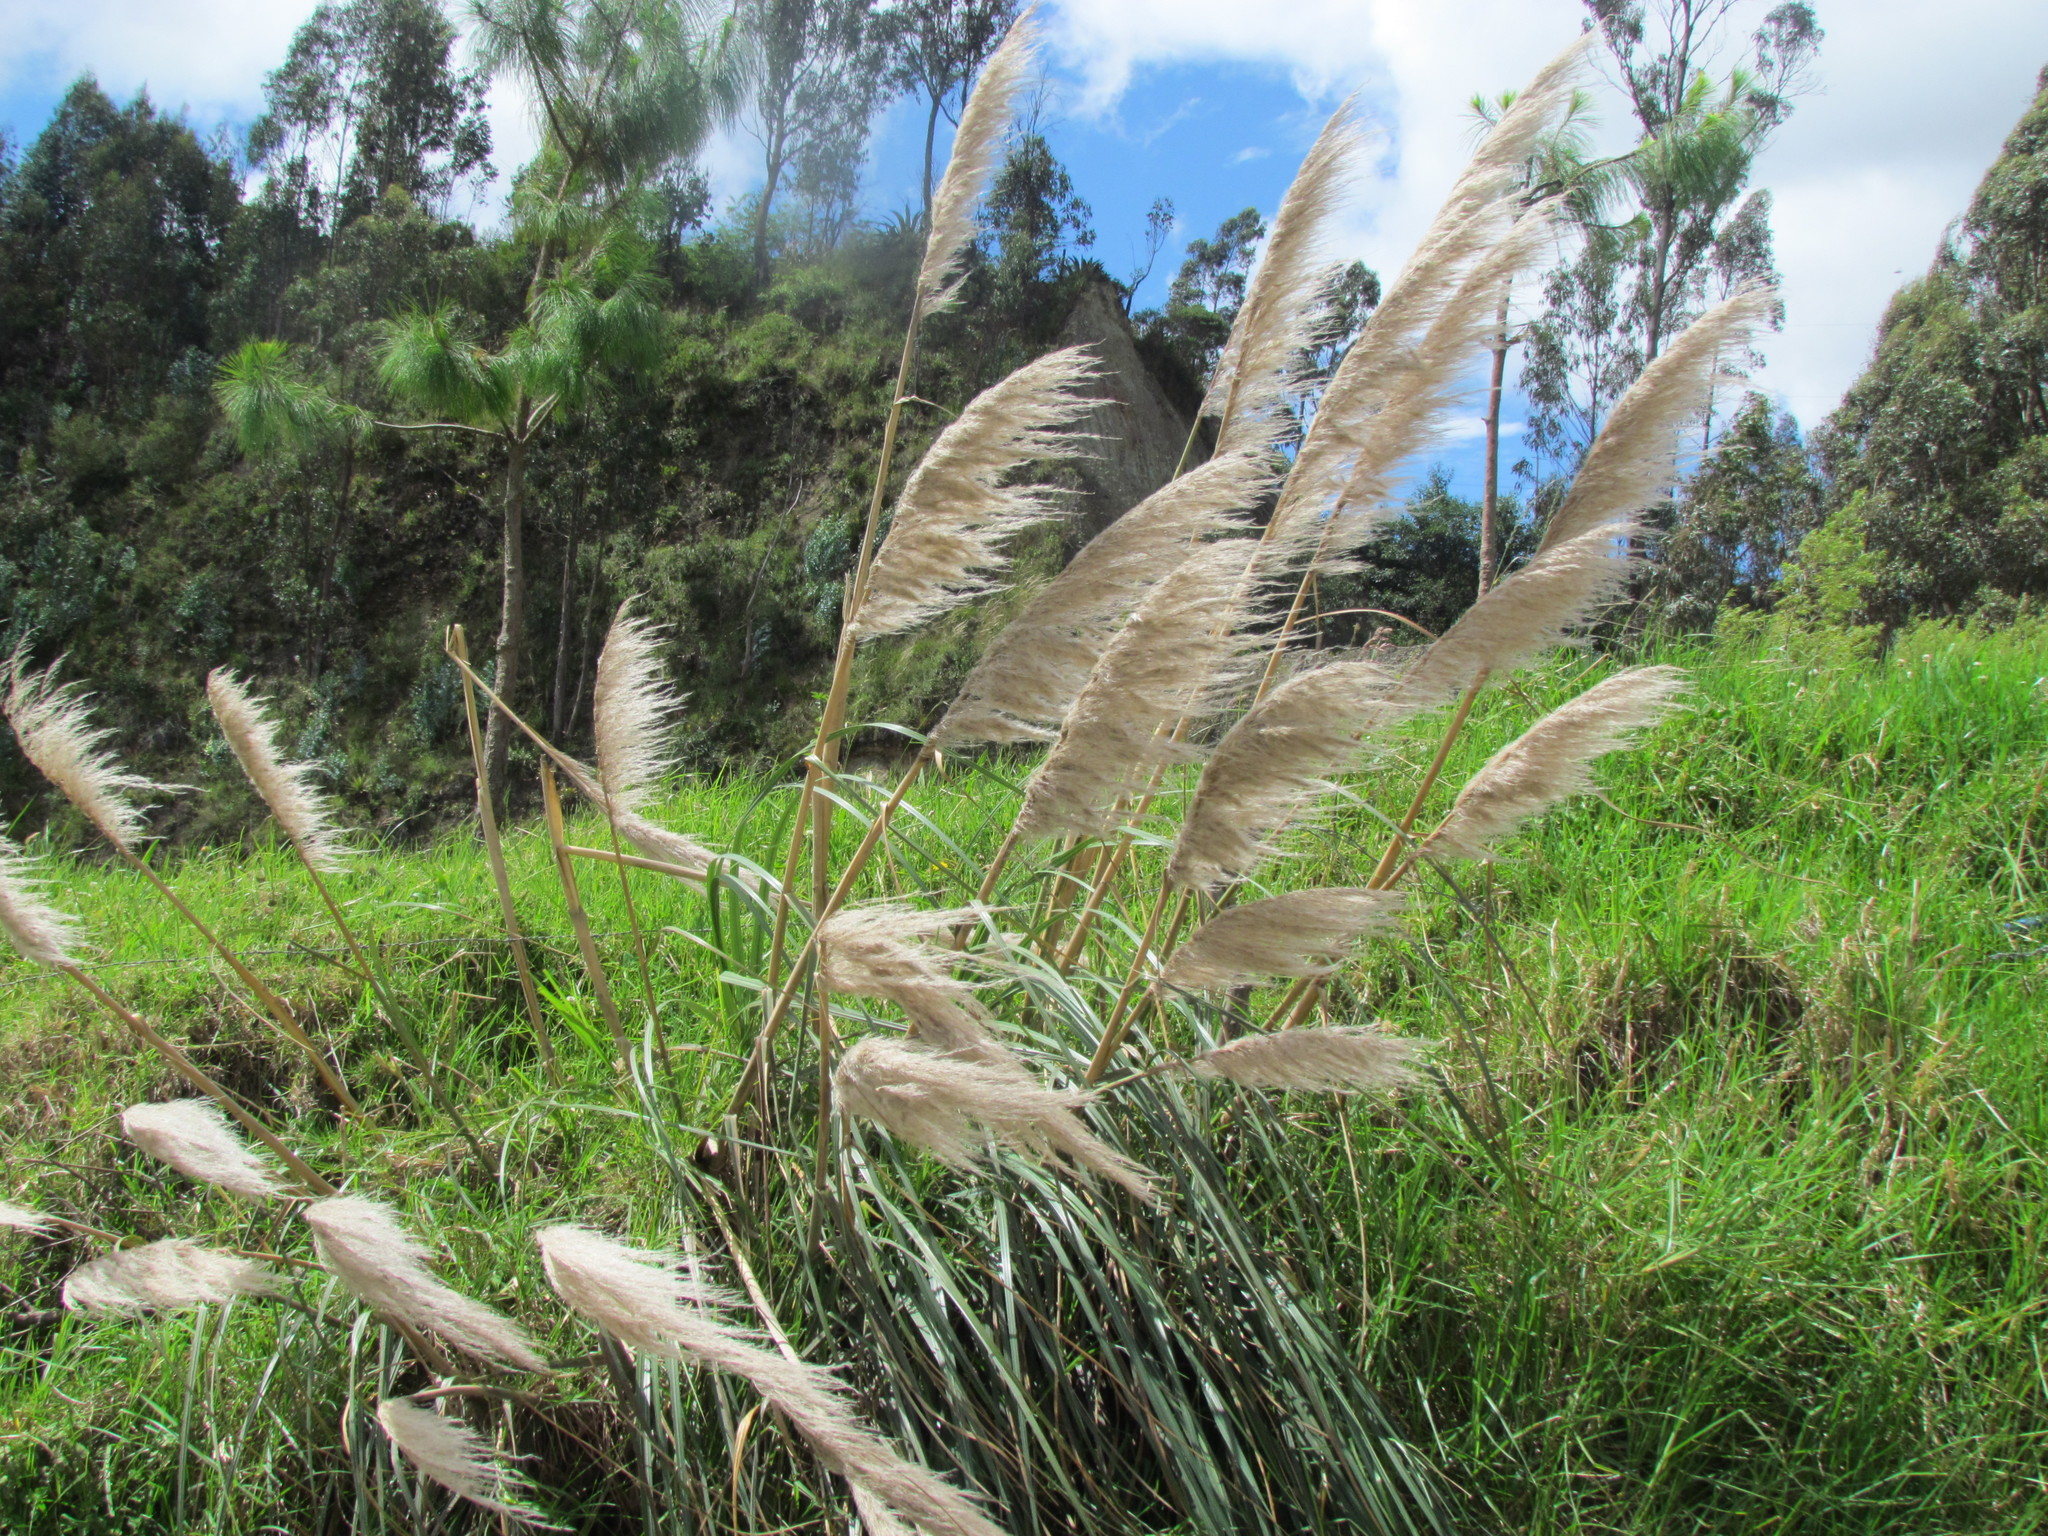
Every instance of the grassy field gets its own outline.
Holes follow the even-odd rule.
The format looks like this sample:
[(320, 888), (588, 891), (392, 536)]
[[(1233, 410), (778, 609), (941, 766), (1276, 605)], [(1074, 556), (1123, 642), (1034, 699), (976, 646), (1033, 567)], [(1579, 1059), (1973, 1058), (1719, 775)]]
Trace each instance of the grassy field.
[[(1370, 946), (1333, 992), (1332, 1017), (1382, 1020), (1429, 1043), (1439, 1086), (1390, 1101), (1273, 1098), (1158, 1078), (1111, 1110), (1129, 1144), (1200, 1130), (1188, 1166), (1236, 1203), (1222, 1240), (1251, 1242), (1311, 1331), (1255, 1336), (1337, 1349), (1442, 1482), (1441, 1507), (1459, 1529), (1508, 1532), (2020, 1532), (2048, 1528), (2048, 1365), (2041, 1354), (2048, 1057), (2038, 1020), (2048, 939), (2040, 844), (2048, 826), (2048, 632), (2023, 628), (1988, 637), (1931, 628), (1906, 633), (1883, 663), (1812, 666), (1780, 654), (1693, 651), (1694, 707), (1601, 769), (1607, 800), (1578, 800), (1511, 844), (1512, 862), (1424, 882), (1412, 939)], [(400, 1204), (446, 1253), (448, 1276), (580, 1360), (591, 1346), (548, 1295), (528, 1233), (560, 1219), (724, 1250), (688, 1150), (719, 1116), (756, 1023), (760, 930), (738, 897), (650, 877), (582, 869), (588, 909), (621, 999), (651, 998), (671, 1063), (639, 1097), (620, 1088), (542, 836), (522, 826), (507, 843), (565, 1083), (544, 1076), (506, 959), (482, 848), (466, 833), (363, 857), (339, 885), (355, 921), (380, 938), (423, 1022), (436, 1069), (487, 1147), (484, 1164), (431, 1108), (295, 866), (268, 847), (174, 857), (173, 885), (335, 1038), (372, 1123), (339, 1123), (309, 1070), (236, 1001), (190, 933), (125, 870), (60, 860), (52, 884), (91, 927), (108, 983), (284, 1125), (309, 1158)], [(0, 1236), (0, 1528), (23, 1532), (496, 1529), (390, 1471), (364, 1430), (363, 1407), (402, 1372), (396, 1341), (309, 1278), (302, 1312), (260, 1303), (131, 1323), (52, 1316), (57, 1284), (92, 1241)], [(986, 1234), (995, 1269), (1060, 1242), (1048, 1226), (1013, 1247), (1005, 1213), (1081, 1206), (1011, 1167), (992, 1196), (856, 1130), (862, 1197), (821, 1242), (759, 1214), (811, 1179), (803, 1046), (786, 1057), (761, 1159), (720, 1205), (804, 1352), (846, 1365), (873, 1416), (923, 1454), (990, 1487), (1050, 1488), (1087, 1456), (1017, 1473), (946, 1405), (993, 1402), (1007, 1387), (939, 1380), (913, 1354), (920, 1297), (1000, 1361), (1030, 1354), (1033, 1322), (962, 1301), (1014, 1293), (912, 1240), (929, 1210)], [(820, 1480), (742, 1392), (632, 1360), (578, 1365), (502, 1426), (566, 1524), (584, 1530), (827, 1529)], [(177, 1091), (169, 1075), (64, 984), (14, 962), (0, 970), (1, 1196), (124, 1235), (203, 1234), (227, 1246), (303, 1254), (302, 1225), (173, 1177), (118, 1138), (121, 1107)], [(958, 899), (1010, 822), (1018, 763), (955, 766), (916, 792), (871, 889)], [(1434, 737), (1406, 736), (1283, 868), (1290, 885), (1360, 879)], [(792, 794), (738, 778), (683, 786), (663, 817), (716, 846), (779, 864)], [(1172, 1473), (1155, 1504), (1096, 1509), (1086, 1527), (1008, 1508), (1010, 1530), (1259, 1530), (1225, 1476)], [(1446, 785), (1609, 662), (1572, 657), (1482, 701)], [(1019, 982), (988, 995), (1056, 1061), (1087, 1047), (1061, 1038), (1055, 990)], [(1119, 1233), (1171, 1278), (1205, 1238), (1162, 1221)], [(1113, 911), (1095, 967), (1113, 990), (1142, 912)], [(1001, 898), (1027, 916), (1042, 874), (1021, 863)], [(1173, 1012), (1145, 1047), (1217, 1021)], [(1129, 1426), (1097, 1423), (1095, 1455), (1114, 1460)], [(895, 1294), (870, 1283), (913, 1271), (925, 1289)], [(1269, 1476), (1282, 1443), (1244, 1450)], [(972, 1352), (925, 1337), (941, 1364)], [(857, 1234), (898, 1222), (864, 1257)]]

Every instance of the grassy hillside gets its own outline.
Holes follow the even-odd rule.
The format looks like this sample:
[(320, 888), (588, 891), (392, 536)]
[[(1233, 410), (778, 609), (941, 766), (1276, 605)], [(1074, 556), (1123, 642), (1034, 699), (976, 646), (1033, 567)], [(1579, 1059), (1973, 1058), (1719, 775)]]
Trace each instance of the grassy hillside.
[[(2045, 1524), (2041, 1349), (2048, 1054), (2039, 1025), (2048, 905), (2037, 890), (2048, 809), (2048, 629), (1983, 634), (1929, 627), (1904, 633), (1883, 663), (1816, 666), (1754, 649), (1666, 656), (1696, 669), (1695, 707), (1601, 769), (1608, 802), (1578, 800), (1511, 844), (1513, 863), (1423, 884), (1414, 939), (1371, 946), (1334, 991), (1333, 1018), (1382, 1019), (1428, 1042), (1441, 1084), (1392, 1101), (1273, 1098), (1167, 1078), (1102, 1115), (1122, 1144), (1160, 1147), (1160, 1124), (1195, 1125), (1216, 1154), (1186, 1151), (1308, 1319), (1363, 1371), (1396, 1428), (1444, 1473), (1444, 1505), (1463, 1529), (1509, 1532), (2016, 1532)], [(619, 1410), (621, 1384), (552, 1302), (528, 1234), (562, 1219), (723, 1250), (715, 1207), (808, 1356), (846, 1364), (869, 1412), (938, 1466), (977, 1469), (989, 1449), (939, 1410), (991, 1390), (966, 1380), (913, 1401), (895, 1314), (982, 1283), (913, 1243), (929, 1213), (989, 1236), (990, 1264), (1027, 1266), (1060, 1240), (1032, 1216), (1059, 1206), (1022, 1165), (967, 1183), (856, 1128), (862, 1206), (809, 1263), (803, 1233), (750, 1217), (812, 1176), (800, 1117), (771, 1124), (785, 1147), (727, 1193), (686, 1151), (716, 1121), (759, 1015), (747, 986), (760, 936), (735, 896), (636, 875), (631, 918), (614, 875), (585, 867), (584, 892), (616, 988), (639, 995), (632, 921), (651, 937), (645, 977), (672, 1060), (658, 1117), (620, 1090), (541, 834), (522, 827), (508, 847), (566, 1083), (548, 1085), (509, 971), (481, 849), (467, 837), (362, 858), (340, 887), (419, 1005), (434, 1063), (491, 1153), (482, 1166), (417, 1096), (421, 1088), (294, 867), (269, 848), (179, 857), (171, 883), (333, 1035), (374, 1124), (339, 1124), (310, 1073), (236, 1001), (185, 930), (125, 871), (59, 860), (54, 883), (103, 947), (102, 975), (236, 1089), (275, 1110), (309, 1158), (400, 1204), (443, 1251), (448, 1279), (524, 1320), (575, 1368), (490, 1412), (575, 1529), (637, 1529), (702, 1530), (820, 1529), (822, 1479), (745, 1393), (642, 1362), (637, 1425)], [(0, 1234), (0, 1526), (19, 1532), (492, 1529), (491, 1522), (389, 1471), (362, 1410), (400, 1371), (395, 1341), (308, 1275), (297, 1289), (310, 1314), (259, 1302), (134, 1323), (54, 1315), (56, 1285), (92, 1240)], [(177, 1179), (118, 1137), (119, 1109), (177, 1086), (78, 994), (14, 961), (0, 971), (1, 1196), (123, 1235), (203, 1234), (221, 1245), (303, 1255), (304, 1225)], [(1010, 823), (1018, 763), (959, 764), (918, 790), (875, 887), (954, 897)], [(681, 787), (668, 819), (714, 844), (778, 865), (792, 797), (784, 787), (736, 777)], [(1304, 885), (1362, 878), (1414, 773), (1360, 774), (1355, 803), (1302, 843), (1285, 876)], [(1574, 657), (1484, 700), (1444, 779), (1449, 784), (1610, 661)], [(1090, 1530), (1210, 1529), (1175, 1485), (1156, 1504), (1095, 1509)], [(947, 1326), (986, 1328), (990, 1359), (1029, 1355), (1034, 1319), (955, 1305)], [(1062, 1054), (1045, 992), (1003, 982), (985, 1000)], [(1225, 1260), (1182, 1251), (1169, 1217), (1132, 1230), (1166, 1275)], [(1114, 1462), (1132, 1425), (1069, 1426), (1088, 1456)], [(903, 1254), (875, 1257), (853, 1235), (888, 1217)], [(1315, 1463), (1319, 1442), (1245, 1449)], [(875, 1274), (904, 1285), (894, 1304), (859, 1289)], [(1395, 757), (1426, 758), (1434, 739), (1418, 731)], [(933, 1340), (939, 1360), (973, 1358), (965, 1343)]]

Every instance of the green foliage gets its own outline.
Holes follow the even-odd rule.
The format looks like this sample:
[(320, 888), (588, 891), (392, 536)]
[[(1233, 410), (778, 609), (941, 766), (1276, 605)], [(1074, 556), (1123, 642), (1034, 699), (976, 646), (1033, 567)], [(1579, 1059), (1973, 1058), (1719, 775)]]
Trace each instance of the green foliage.
[(1883, 629), (1866, 621), (1872, 591), (1880, 570), (1879, 558), (1867, 545), (1868, 523), (1860, 495), (1837, 509), (1803, 538), (1779, 575), (1781, 587), (1775, 606), (1767, 613), (1747, 603), (1721, 612), (1719, 630), (1734, 643), (1783, 649), (1797, 656), (1845, 663), (1872, 658), (1877, 652)]

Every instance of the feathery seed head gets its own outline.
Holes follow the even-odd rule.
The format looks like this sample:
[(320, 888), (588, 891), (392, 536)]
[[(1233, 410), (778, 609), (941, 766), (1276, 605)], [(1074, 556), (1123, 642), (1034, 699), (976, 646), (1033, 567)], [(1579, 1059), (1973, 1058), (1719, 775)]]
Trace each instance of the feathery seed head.
[(1013, 1056), (999, 1062), (935, 1050), (876, 1035), (859, 1041), (843, 1055), (833, 1080), (838, 1101), (848, 1113), (879, 1123), (895, 1137), (923, 1147), (951, 1167), (972, 1168), (991, 1140), (1026, 1158), (1049, 1163), (1060, 1157), (1115, 1183), (1150, 1205), (1157, 1198), (1149, 1172), (1121, 1156), (1089, 1131), (1076, 1112), (1094, 1097), (1089, 1091), (1047, 1089)]
[(1243, 679), (1249, 639), (1239, 630), (1251, 596), (1246, 571), (1258, 548), (1253, 540), (1230, 540), (1197, 547), (1155, 588), (1105, 650), (1050, 751), (1031, 778), (1016, 826), (1021, 837), (1042, 838), (1063, 834), (1102, 835), (1115, 802), (1168, 763), (1192, 758), (1196, 752), (1173, 738), (1177, 720), (1213, 713)]
[(260, 1262), (206, 1248), (187, 1239), (171, 1238), (116, 1251), (73, 1269), (62, 1285), (63, 1304), (74, 1311), (123, 1313), (178, 1309), (230, 1300), (238, 1296), (271, 1296), (282, 1290), (282, 1276)]
[(707, 875), (717, 855), (686, 835), (662, 827), (634, 811), (623, 808), (603, 790), (594, 771), (563, 754), (555, 759), (556, 765), (582, 795), (607, 813), (620, 838), (650, 859), (679, 866), (695, 877)]
[(1393, 931), (1406, 898), (1401, 892), (1353, 887), (1333, 887), (1292, 892), (1230, 907), (1209, 920), (1172, 954), (1161, 976), (1168, 985), (1189, 990), (1220, 990), (1276, 976), (1305, 977), (1332, 973), (1361, 938)]
[(435, 1332), (454, 1346), (480, 1359), (526, 1371), (543, 1372), (549, 1369), (536, 1344), (516, 1323), (437, 1280), (427, 1267), (429, 1252), (405, 1229), (390, 1206), (360, 1196), (339, 1196), (308, 1204), (303, 1215), (313, 1231), (318, 1259), (358, 1300), (378, 1312), (423, 1331)]
[(386, 1436), (423, 1475), (481, 1508), (530, 1525), (545, 1524), (541, 1513), (531, 1503), (534, 1492), (531, 1482), (504, 1461), (483, 1437), (459, 1419), (407, 1398), (380, 1400), (376, 1417)]
[(262, 707), (264, 701), (252, 695), (228, 668), (215, 669), (208, 677), (207, 698), (225, 737), (247, 777), (276, 820), (309, 864), (322, 872), (337, 870), (348, 852), (344, 833), (334, 824), (332, 804), (319, 787), (315, 765), (285, 761), (276, 740), (277, 724)]
[(950, 307), (959, 293), (964, 253), (977, 234), (976, 212), (997, 164), (1019, 94), (1027, 80), (1035, 49), (1036, 5), (1019, 17), (982, 69), (961, 115), (946, 169), (931, 199), (931, 225), (917, 278), (917, 319)]
[(0, 835), (0, 928), (16, 951), (32, 962), (55, 968), (73, 964), (83, 930), (78, 920), (42, 900), (42, 883), (31, 874), (36, 865), (11, 841)]
[(1271, 492), (1276, 478), (1266, 454), (1220, 455), (1169, 482), (1096, 535), (1012, 620), (978, 663), (931, 736), (941, 747), (1050, 739), (1064, 721), (1114, 631), (1144, 597), (1200, 540), (1227, 529)]
[(1317, 1092), (1394, 1090), (1423, 1081), (1412, 1065), (1417, 1042), (1360, 1027), (1295, 1028), (1241, 1039), (1195, 1058), (1194, 1070), (1204, 1075), (1222, 1077), (1246, 1087)]
[(536, 1234), (548, 1280), (569, 1308), (637, 1351), (717, 1369), (745, 1380), (793, 1424), (826, 1466), (930, 1536), (1002, 1536), (963, 1495), (924, 1468), (907, 1461), (854, 1415), (836, 1378), (822, 1368), (763, 1349), (752, 1334), (732, 1326), (713, 1309), (729, 1299), (684, 1280), (674, 1253), (634, 1248), (578, 1226), (550, 1226)]
[(192, 1098), (130, 1106), (121, 1117), (122, 1132), (131, 1143), (195, 1181), (214, 1184), (253, 1200), (269, 1200), (287, 1192), (285, 1184), (269, 1163), (248, 1146), (230, 1124), (222, 1110), (209, 1099)]
[(29, 668), (25, 642), (11, 656), (5, 712), (26, 757), (114, 846), (130, 854), (146, 829), (146, 807), (135, 804), (132, 795), (153, 791), (175, 791), (185, 786), (164, 784), (125, 771), (105, 745), (113, 730), (93, 724), (89, 696), (76, 684), (58, 685), (57, 676), (62, 660), (40, 673)]
[(620, 604), (598, 661), (593, 704), (593, 721), (599, 782), (616, 813), (636, 813), (643, 809), (675, 763), (668, 742), (670, 726), (683, 701), (674, 691), (659, 660), (660, 627), (629, 613), (631, 598)]
[(1596, 758), (1627, 744), (1634, 733), (1655, 723), (1675, 705), (1687, 686), (1686, 673), (1672, 666), (1646, 666), (1617, 673), (1558, 708), (1492, 756), (1464, 787), (1442, 824), (1423, 845), (1423, 853), (1491, 860), (1493, 845), (1548, 808), (1569, 797), (1595, 790), (1589, 769)]
[(0, 1200), (0, 1229), (8, 1229), (38, 1232), (49, 1230), (56, 1224), (48, 1217), (32, 1209)]
[(1097, 364), (1084, 348), (1054, 352), (1028, 363), (978, 396), (937, 438), (908, 480), (851, 622), (859, 639), (904, 632), (993, 589), (1009, 558), (1005, 545), (1022, 530), (1064, 513), (1061, 494), (1050, 486), (1011, 483), (1014, 474), (1033, 461), (1076, 454), (1086, 442), (1066, 430), (1091, 408), (1083, 389), (1097, 374)]

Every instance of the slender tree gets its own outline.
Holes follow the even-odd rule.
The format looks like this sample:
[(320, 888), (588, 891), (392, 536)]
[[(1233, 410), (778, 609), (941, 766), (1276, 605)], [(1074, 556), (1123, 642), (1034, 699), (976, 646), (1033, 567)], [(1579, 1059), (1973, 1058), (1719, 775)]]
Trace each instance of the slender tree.
[(884, 14), (892, 65), (890, 78), (898, 89), (920, 96), (927, 106), (922, 185), (923, 216), (928, 225), (931, 214), (936, 133), (940, 116), (957, 123), (958, 104), (964, 103), (981, 68), (999, 44), (1021, 9), (1019, 0), (903, 0)]

